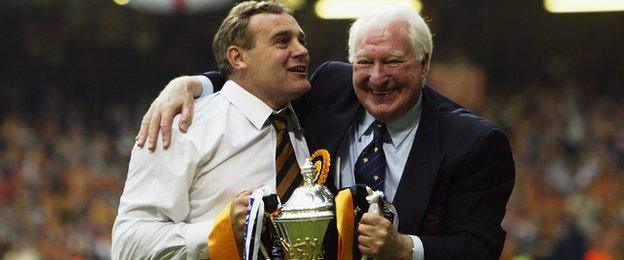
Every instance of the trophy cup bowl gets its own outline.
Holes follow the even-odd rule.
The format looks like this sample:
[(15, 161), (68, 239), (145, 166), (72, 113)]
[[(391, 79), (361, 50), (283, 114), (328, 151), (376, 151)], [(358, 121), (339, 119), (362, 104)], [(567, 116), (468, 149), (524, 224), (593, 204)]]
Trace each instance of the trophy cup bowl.
[(303, 185), (294, 190), (290, 198), (283, 206), (279, 215), (271, 219), (280, 238), (281, 243), (289, 259), (323, 259), (323, 239), (330, 221), (334, 218), (334, 199), (329, 189), (324, 186), (313, 182), (318, 173), (312, 164), (310, 159), (306, 159), (306, 164), (302, 168), (302, 173), (304, 181)]

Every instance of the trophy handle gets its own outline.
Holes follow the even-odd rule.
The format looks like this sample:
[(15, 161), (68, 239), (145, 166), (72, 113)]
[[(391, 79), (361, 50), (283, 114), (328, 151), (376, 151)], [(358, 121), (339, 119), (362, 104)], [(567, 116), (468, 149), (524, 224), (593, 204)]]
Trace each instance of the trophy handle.
[[(317, 175), (314, 181), (319, 185), (324, 185), (326, 181), (328, 174), (330, 166), (330, 157), (329, 152), (325, 149), (319, 149), (314, 152), (310, 157), (311, 160), (314, 160), (319, 157), (322, 158), (314, 164), (318, 174)], [(319, 162), (321, 162), (320, 168), (317, 164)]]

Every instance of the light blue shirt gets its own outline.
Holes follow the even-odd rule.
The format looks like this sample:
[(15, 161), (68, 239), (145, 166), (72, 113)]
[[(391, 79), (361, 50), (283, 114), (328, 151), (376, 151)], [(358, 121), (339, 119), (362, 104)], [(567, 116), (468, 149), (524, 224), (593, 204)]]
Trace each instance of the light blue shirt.
[[(384, 193), (388, 200), (392, 202), (395, 195), (415, 138), (420, 119), (422, 107), (422, 95), (418, 102), (412, 108), (399, 118), (385, 124), (388, 133), (384, 138), (383, 148), (386, 161), (386, 173), (384, 187)], [(356, 121), (347, 134), (347, 139), (340, 147), (337, 160), (339, 164), (340, 174), (335, 174), (335, 182), (339, 188), (344, 188), (356, 185), (353, 169), (356, 161), (362, 151), (373, 139), (372, 129), (370, 127), (375, 120), (372, 115), (365, 110), (361, 110), (357, 116)], [(416, 236), (411, 236), (413, 244), (413, 259), (424, 259), (424, 249), (421, 240)]]
[[(395, 194), (412, 146), (420, 119), (421, 109), (421, 99), (408, 112), (391, 122), (386, 123), (386, 128), (388, 133), (384, 138), (383, 148), (386, 160), (386, 173), (384, 187), (384, 193), (389, 201), (393, 201)], [(365, 110), (358, 112), (355, 124), (351, 128), (346, 140), (340, 148), (338, 155), (340, 158), (340, 175), (335, 176), (339, 188), (349, 187), (356, 184), (353, 172), (353, 168), (358, 157), (362, 151), (373, 139), (372, 129), (369, 127), (375, 120), (372, 115)]]

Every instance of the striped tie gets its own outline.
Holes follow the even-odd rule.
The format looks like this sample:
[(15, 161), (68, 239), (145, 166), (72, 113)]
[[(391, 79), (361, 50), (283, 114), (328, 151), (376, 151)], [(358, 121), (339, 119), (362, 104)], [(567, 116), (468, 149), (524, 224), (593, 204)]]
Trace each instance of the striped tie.
[(384, 191), (384, 184), (386, 168), (386, 164), (385, 155), (383, 149), (383, 136), (386, 131), (384, 124), (374, 120), (370, 127), (373, 133), (373, 139), (370, 144), (365, 147), (358, 158), (354, 166), (354, 172), (356, 183), (361, 184), (365, 184), (375, 190)]
[(283, 203), (286, 202), (294, 190), (301, 185), (303, 179), (300, 173), (300, 169), (295, 156), (293, 148), (288, 135), (287, 126), (288, 115), (290, 114), (290, 110), (286, 109), (278, 114), (271, 115), (270, 118), (277, 133), (276, 160), (276, 186), (277, 194)]

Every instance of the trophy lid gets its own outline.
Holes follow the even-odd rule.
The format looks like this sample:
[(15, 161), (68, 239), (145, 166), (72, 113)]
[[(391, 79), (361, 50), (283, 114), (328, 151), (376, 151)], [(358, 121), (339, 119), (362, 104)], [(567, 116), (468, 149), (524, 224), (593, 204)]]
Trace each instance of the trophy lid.
[(282, 214), (279, 218), (283, 220), (292, 219), (327, 218), (332, 218), (333, 214), (332, 210), (333, 206), (333, 196), (327, 187), (314, 183), (315, 179), (317, 175), (317, 171), (312, 163), (311, 159), (307, 158), (301, 173), (303, 175), (304, 183), (303, 185), (295, 189), (289, 199), (283, 206), (281, 210)]

